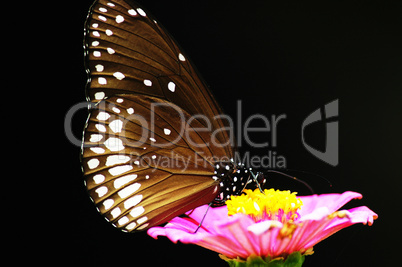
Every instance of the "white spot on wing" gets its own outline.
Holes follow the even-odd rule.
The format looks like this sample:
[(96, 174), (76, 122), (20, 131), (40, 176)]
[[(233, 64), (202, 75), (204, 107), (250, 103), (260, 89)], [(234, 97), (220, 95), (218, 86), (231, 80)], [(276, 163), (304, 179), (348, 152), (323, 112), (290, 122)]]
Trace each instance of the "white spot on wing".
[(96, 71), (98, 72), (102, 72), (104, 70), (104, 66), (100, 64), (97, 64), (95, 67)]
[(120, 113), (120, 109), (116, 107), (113, 107), (112, 110), (117, 113)]
[(137, 12), (142, 16), (145, 17), (146, 15), (146, 13), (144, 12), (145, 11), (140, 8), (137, 8)]
[(117, 217), (121, 214), (121, 212), (120, 208), (117, 207), (111, 211), (111, 216), (112, 214), (113, 219)]
[(124, 17), (120, 15), (117, 15), (115, 20), (116, 20), (117, 23), (122, 23), (124, 21)]
[(108, 199), (103, 202), (104, 207), (106, 210), (110, 209), (113, 205), (114, 204), (114, 200), (112, 199)]
[(108, 170), (108, 171), (111, 175), (116, 176), (124, 173), (133, 169), (134, 168), (130, 165), (122, 165), (124, 166), (120, 166), (114, 167)]
[(129, 156), (117, 155), (110, 155), (109, 157), (108, 155), (105, 165), (107, 166), (111, 166), (119, 164), (122, 164), (127, 162), (131, 159), (130, 158)]
[(90, 150), (97, 154), (101, 154), (105, 152), (105, 149), (104, 149), (100, 147), (91, 147)]
[(109, 150), (114, 152), (123, 150), (124, 148), (123, 141), (122, 143), (121, 139), (113, 137), (109, 137), (104, 143), (104, 144)]
[(99, 41), (93, 41), (92, 44), (92, 46), (96, 47), (97, 46), (100, 44)]
[(127, 210), (128, 209), (138, 204), (142, 199), (142, 195), (137, 195), (135, 196), (130, 198), (124, 202), (124, 206)]
[(110, 118), (110, 115), (108, 113), (104, 112), (99, 112), (99, 113), (96, 118), (101, 121), (105, 121)]
[(110, 54), (114, 54), (115, 52), (115, 50), (111, 48), (107, 48), (108, 53)]
[(91, 134), (90, 140), (88, 141), (92, 142), (96, 142), (100, 141), (103, 137), (102, 135), (98, 134)]
[(100, 33), (98, 31), (94, 31), (92, 32), (93, 36), (98, 37), (100, 37)]
[(149, 219), (145, 216), (143, 217), (142, 217), (139, 219), (137, 221), (138, 224), (141, 224), (147, 221)]
[(134, 218), (138, 217), (139, 216), (145, 212), (145, 209), (141, 206), (134, 208), (130, 213), (130, 215)]
[(175, 92), (175, 87), (176, 87), (175, 83), (171, 82), (168, 83), (168, 88), (171, 92)]
[[(118, 192), (118, 195), (122, 198), (126, 198), (131, 195), (135, 192), (140, 188), (141, 184), (137, 183), (133, 183), (135, 184), (130, 185), (123, 189)], [(142, 200), (142, 195), (141, 198)]]
[(107, 21), (106, 17), (105, 17), (101, 15), (100, 15), (97, 17), (101, 20), (106, 22)]
[(93, 54), (94, 57), (101, 57), (101, 52), (99, 51), (94, 51)]
[(112, 36), (113, 35), (113, 31), (112, 31), (109, 29), (107, 29), (106, 32), (105, 32), (107, 36)]
[(95, 184), (99, 184), (103, 182), (105, 180), (105, 176), (101, 174), (98, 174), (94, 176), (93, 179), (95, 183)]
[(116, 79), (121, 80), (125, 78), (125, 75), (123, 73), (119, 72), (115, 72), (113, 75)]
[(131, 230), (135, 228), (136, 227), (136, 223), (134, 222), (133, 222), (129, 224), (125, 227), (126, 229), (127, 230)]
[(120, 133), (122, 129), (123, 125), (123, 122), (119, 119), (112, 121), (109, 125), (110, 129), (115, 133)]
[(101, 85), (106, 85), (107, 84), (107, 80), (103, 77), (99, 77), (98, 79), (98, 83)]
[(152, 81), (151, 81), (147, 79), (146, 79), (142, 82), (147, 86), (152, 86)]
[(108, 192), (108, 188), (105, 186), (103, 186), (98, 188), (94, 191), (98, 194), (98, 197), (102, 197)]
[(164, 128), (164, 134), (166, 135), (170, 135), (171, 134), (171, 130), (166, 128)]
[(117, 179), (114, 181), (114, 185), (115, 189), (117, 189), (126, 184), (136, 179), (137, 177), (136, 173), (131, 175), (127, 175)]
[(106, 8), (100, 7), (99, 10), (100, 11), (104, 13), (108, 11), (107, 10)]
[(101, 100), (105, 97), (105, 93), (103, 92), (96, 92), (94, 96), (96, 100)]
[(129, 222), (129, 221), (128, 217), (125, 216), (123, 217), (118, 220), (118, 224), (121, 225), (123, 225)]
[(128, 108), (127, 111), (127, 113), (131, 115), (132, 114), (134, 113), (134, 109), (132, 108)]
[(89, 169), (93, 169), (99, 166), (100, 161), (97, 159), (96, 158), (89, 160), (87, 163), (87, 164), (89, 168)]
[(99, 130), (101, 132), (106, 132), (106, 127), (104, 125), (100, 124), (96, 124), (95, 126), (97, 130)]
[(178, 57), (180, 61), (184, 61), (183, 62), (186, 60), (182, 53), (179, 53)]
[(137, 14), (137, 13), (134, 9), (130, 9), (129, 11), (128, 9), (128, 13), (133, 16), (136, 16)]

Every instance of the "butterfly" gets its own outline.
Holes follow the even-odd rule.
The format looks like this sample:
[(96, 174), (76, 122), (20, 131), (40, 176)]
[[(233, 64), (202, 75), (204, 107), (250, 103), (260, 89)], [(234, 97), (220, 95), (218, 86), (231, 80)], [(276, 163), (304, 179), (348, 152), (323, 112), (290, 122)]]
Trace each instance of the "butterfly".
[(201, 77), (187, 56), (165, 29), (142, 7), (130, 0), (97, 0), (91, 7), (85, 25), (84, 44), (86, 69), (88, 76), (86, 91), (87, 99), (92, 105), (83, 136), (81, 159), (86, 188), (97, 209), (112, 225), (126, 232), (140, 231), (167, 222), (171, 219), (204, 204), (215, 206), (223, 205), (230, 196), (240, 194), (251, 179), (252, 172), (242, 164), (234, 162), (235, 150), (230, 124)]

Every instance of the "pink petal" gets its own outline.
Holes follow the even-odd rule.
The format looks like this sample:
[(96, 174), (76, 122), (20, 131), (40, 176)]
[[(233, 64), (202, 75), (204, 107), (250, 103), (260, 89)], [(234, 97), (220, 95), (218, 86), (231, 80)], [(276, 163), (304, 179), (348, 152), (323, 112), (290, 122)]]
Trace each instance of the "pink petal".
[(319, 207), (310, 213), (306, 214), (299, 219), (299, 221), (314, 220), (320, 220), (327, 216), (331, 213), (327, 207)]
[(362, 195), (356, 192), (348, 191), (341, 194), (326, 194), (318, 195), (304, 196), (300, 196), (300, 198), (303, 202), (303, 205), (298, 213), (302, 216), (311, 213), (315, 210), (321, 207), (327, 207), (330, 214), (335, 211), (336, 211), (351, 200), (356, 198), (361, 199)]
[(305, 250), (311, 247), (320, 241), (320, 237), (322, 232), (327, 226), (331, 221), (326, 217), (319, 220), (311, 220), (303, 221), (298, 227), (293, 234), (292, 239), (292, 244), (289, 248), (289, 251), (296, 251)]
[(158, 236), (165, 236), (171, 240), (172, 242), (177, 243), (177, 241), (181, 241), (183, 243), (192, 243), (196, 244), (197, 243), (204, 238), (210, 234), (203, 232), (198, 232), (194, 235), (193, 231), (189, 232), (185, 229), (181, 229), (178, 227), (172, 226), (174, 227), (153, 227), (149, 229), (147, 233), (154, 238), (157, 239)]
[(367, 224), (367, 222), (370, 226), (377, 217), (378, 219), (378, 215), (365, 206), (351, 209), (347, 211), (348, 216), (342, 217), (344, 218), (335, 217), (331, 219), (325, 218), (319, 221), (309, 221), (303, 222), (303, 227), (308, 227), (313, 230), (314, 230), (309, 237), (304, 238), (304, 242), (300, 243), (304, 248), (308, 248), (313, 246), (319, 242), (334, 234), (338, 231), (354, 224), (359, 223)]
[[(241, 214), (229, 217), (226, 215), (225, 220), (216, 221), (212, 223), (208, 229), (212, 232), (204, 236), (205, 237), (196, 244), (211, 250), (216, 251), (227, 256), (232, 257), (238, 256), (247, 258), (248, 255), (255, 254), (257, 245), (248, 236), (247, 227), (255, 222), (248, 216)], [(179, 240), (183, 242), (189, 241), (187, 239), (183, 240)]]
[(224, 255), (230, 258), (236, 258), (237, 256), (247, 258), (248, 255), (242, 249), (238, 247), (233, 245), (226, 237), (220, 236), (208, 236), (196, 244), (198, 245)]
[(248, 216), (243, 214), (238, 214), (237, 218), (232, 222), (227, 223), (223, 224), (217, 224), (217, 229), (220, 235), (228, 237), (230, 236), (230, 240), (232, 244), (236, 244), (240, 251), (244, 252), (246, 255), (259, 254), (259, 243), (257, 239), (253, 238), (254, 236), (246, 229), (250, 226), (256, 223)]
[(208, 210), (208, 205), (204, 205), (197, 208), (186, 213), (189, 217), (198, 222), (198, 223), (202, 221), (202, 220), (205, 215), (205, 218), (202, 224), (202, 227), (208, 229), (212, 229), (213, 227), (213, 223), (217, 221), (226, 220), (227, 220), (228, 216), (227, 214), (228, 214), (227, 206), (223, 206), (214, 208), (209, 208)]
[(258, 245), (249, 238), (247, 228), (255, 222), (245, 214), (239, 214), (229, 217), (226, 215), (224, 220), (215, 221), (208, 229), (211, 232), (200, 242), (196, 245), (199, 245), (218, 252), (228, 256), (232, 255), (245, 256), (255, 254), (258, 250)]
[(322, 235), (327, 237), (327, 236), (331, 235), (340, 230), (351, 225), (359, 223), (372, 225), (374, 220), (378, 218), (378, 215), (371, 210), (367, 207), (366, 206), (362, 206), (360, 207), (359, 207), (348, 210), (348, 216), (343, 218), (336, 217), (331, 220), (331, 222), (321, 234)]
[(265, 220), (267, 221), (263, 221), (250, 225), (247, 229), (248, 231), (258, 236), (264, 233), (270, 229), (274, 227), (278, 227), (282, 229), (283, 225), (281, 222), (273, 220)]
[(207, 235), (208, 235), (208, 232), (201, 228), (200, 228), (195, 235), (194, 233), (197, 228), (199, 223), (195, 221), (188, 219), (184, 218), (176, 217), (169, 222), (165, 227), (153, 227), (148, 229), (147, 233), (154, 238), (157, 239), (158, 236), (165, 236), (169, 238), (172, 242), (177, 243), (178, 240), (184, 243), (196, 243)]
[(378, 218), (378, 215), (372, 211), (372, 210), (365, 206), (360, 206), (362, 207), (358, 207), (350, 209), (349, 211), (351, 214), (351, 221), (354, 223), (361, 223), (366, 224), (367, 222), (370, 226), (373, 224), (374, 220)]

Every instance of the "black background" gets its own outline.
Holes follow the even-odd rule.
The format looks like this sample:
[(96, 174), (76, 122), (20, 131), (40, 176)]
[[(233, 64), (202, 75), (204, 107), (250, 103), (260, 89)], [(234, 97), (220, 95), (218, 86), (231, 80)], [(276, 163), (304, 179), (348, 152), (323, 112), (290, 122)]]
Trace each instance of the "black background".
[[(175, 0), (167, 1), (138, 1), (163, 24), (183, 48), (202, 74), (225, 112), (236, 119), (236, 100), (242, 100), (243, 118), (258, 113), (268, 116), (286, 114), (287, 118), (279, 123), (277, 147), (258, 149), (243, 145), (240, 152), (263, 156), (270, 150), (286, 157), (288, 172), (312, 184), (318, 193), (356, 191), (363, 194), (363, 200), (354, 200), (347, 207), (366, 205), (379, 214), (379, 218), (373, 226), (355, 225), (339, 232), (314, 247), (315, 255), (306, 257), (305, 266), (388, 266), (396, 260), (400, 249), (400, 233), (401, 208), (399, 199), (401, 184), (401, 137), (402, 65), (401, 18), (402, 6), (400, 1), (343, 1), (331, 2), (323, 1), (319, 4), (282, 1), (181, 1)], [(215, 253), (193, 245), (174, 244), (165, 238), (153, 239), (145, 233), (125, 234), (108, 224), (97, 212), (86, 194), (79, 163), (79, 148), (71, 145), (64, 136), (66, 166), (61, 173), (67, 193), (59, 198), (65, 200), (58, 211), (64, 229), (54, 233), (62, 261), (91, 266), (141, 266), (146, 261), (151, 266), (213, 266), (227, 266)], [(61, 33), (68, 52), (62, 60), (69, 78), (64, 80), (69, 92), (60, 104), (65, 114), (72, 105), (85, 100), (84, 88), (86, 81), (82, 45), (84, 20), (92, 1), (86, 0), (64, 8), (68, 13), (70, 20)], [(339, 99), (339, 166), (333, 167), (317, 159), (304, 148), (301, 141), (301, 124), (310, 113), (335, 99)], [(324, 124), (315, 124), (306, 132), (307, 140), (312, 146), (323, 149), (325, 142)], [(270, 181), (272, 186), (291, 189), (302, 194), (307, 192), (303, 187), (282, 177), (273, 176)], [(80, 139), (87, 112), (81, 111), (74, 116), (72, 125), (75, 135)], [(257, 142), (270, 141), (270, 132), (250, 135)], [(332, 189), (318, 176), (323, 176), (333, 183)]]

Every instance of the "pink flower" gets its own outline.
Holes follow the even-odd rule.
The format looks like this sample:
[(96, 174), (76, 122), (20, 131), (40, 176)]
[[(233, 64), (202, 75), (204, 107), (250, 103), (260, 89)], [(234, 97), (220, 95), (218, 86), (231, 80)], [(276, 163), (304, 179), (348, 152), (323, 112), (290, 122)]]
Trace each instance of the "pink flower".
[(306, 255), (311, 254), (314, 245), (340, 230), (353, 224), (360, 223), (371, 225), (378, 216), (368, 208), (363, 206), (347, 210), (338, 211), (343, 205), (355, 198), (362, 198), (361, 194), (354, 192), (346, 192), (342, 194), (328, 194), (305, 196), (299, 197), (303, 204), (298, 211), (298, 215), (294, 220), (282, 221), (265, 219), (256, 221), (251, 216), (241, 213), (228, 216), (228, 210), (227, 206), (215, 208), (210, 208), (200, 229), (194, 233), (209, 206), (205, 205), (187, 213), (187, 216), (174, 218), (165, 227), (153, 227), (148, 230), (148, 234), (153, 237), (165, 236), (175, 243), (179, 241), (188, 244), (195, 244), (217, 252), (230, 259), (246, 259), (251, 256), (270, 257), (271, 259), (279, 257), (286, 257), (294, 252), (299, 252)]

